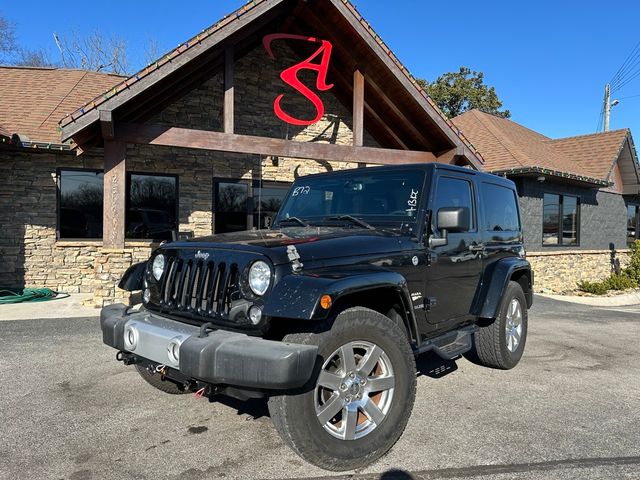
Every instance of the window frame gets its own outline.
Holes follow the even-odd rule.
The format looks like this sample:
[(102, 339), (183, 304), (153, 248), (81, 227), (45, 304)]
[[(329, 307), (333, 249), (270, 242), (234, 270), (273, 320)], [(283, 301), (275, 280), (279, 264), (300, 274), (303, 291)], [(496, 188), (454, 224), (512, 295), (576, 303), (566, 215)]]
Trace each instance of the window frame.
[[(103, 241), (104, 234), (99, 237), (92, 238), (74, 237), (61, 237), (61, 204), (62, 196), (61, 192), (62, 174), (63, 171), (100, 173), (104, 175), (104, 169), (73, 167), (56, 167), (56, 241), (84, 241), (88, 242)], [(104, 185), (103, 188), (103, 204), (102, 208), (104, 216)]]
[[(175, 207), (175, 229), (176, 235), (178, 235), (180, 222), (179, 214), (180, 196), (180, 179), (179, 174), (161, 173), (138, 171), (127, 171), (126, 174), (125, 210), (125, 219), (124, 223), (125, 227), (125, 232), (126, 234), (127, 217), (130, 207), (130, 199), (132, 176), (137, 175), (168, 178), (174, 178), (176, 187), (175, 196), (176, 196)], [(148, 239), (132, 238), (126, 237), (124, 241), (145, 241), (154, 242), (154, 239)]]
[[(542, 247), (550, 248), (565, 247), (579, 247), (581, 242), (581, 207), (582, 203), (580, 195), (572, 195), (548, 191), (544, 191), (542, 198), (542, 234), (541, 241)], [(558, 243), (554, 244), (544, 244), (544, 197), (546, 194), (550, 195), (554, 195), (558, 197), (558, 205), (559, 209), (558, 222)], [(565, 197), (574, 198), (576, 199), (576, 243), (563, 243), (563, 228)]]

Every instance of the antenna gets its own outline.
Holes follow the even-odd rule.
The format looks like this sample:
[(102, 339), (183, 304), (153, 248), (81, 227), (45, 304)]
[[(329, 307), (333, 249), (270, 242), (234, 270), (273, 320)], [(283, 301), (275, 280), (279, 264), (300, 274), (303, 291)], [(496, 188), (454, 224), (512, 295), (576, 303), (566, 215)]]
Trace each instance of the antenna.
[(53, 36), (54, 40), (60, 53), (62, 60), (63, 66), (67, 66), (65, 59), (64, 52), (63, 48), (62, 47), (61, 42), (57, 33), (55, 32), (54, 31)]

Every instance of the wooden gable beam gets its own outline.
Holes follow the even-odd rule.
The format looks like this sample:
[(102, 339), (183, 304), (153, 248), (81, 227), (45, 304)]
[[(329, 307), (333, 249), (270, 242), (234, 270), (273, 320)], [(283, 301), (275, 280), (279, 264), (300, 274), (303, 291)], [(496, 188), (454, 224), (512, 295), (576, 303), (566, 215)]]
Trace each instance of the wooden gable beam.
[(353, 111), (352, 115), (353, 129), (353, 145), (359, 147), (363, 145), (364, 119), (364, 88), (365, 82), (364, 75), (359, 70), (355, 70), (353, 81)]
[(223, 109), (224, 123), (224, 133), (234, 133), (234, 64), (235, 60), (233, 47), (228, 47), (225, 49), (224, 86), (224, 105)]
[(237, 153), (294, 158), (344, 162), (375, 164), (397, 164), (434, 162), (436, 158), (432, 152), (387, 149), (294, 141), (245, 135), (144, 124), (117, 124), (116, 135), (119, 141), (128, 143), (157, 145), (182, 148), (188, 148)]

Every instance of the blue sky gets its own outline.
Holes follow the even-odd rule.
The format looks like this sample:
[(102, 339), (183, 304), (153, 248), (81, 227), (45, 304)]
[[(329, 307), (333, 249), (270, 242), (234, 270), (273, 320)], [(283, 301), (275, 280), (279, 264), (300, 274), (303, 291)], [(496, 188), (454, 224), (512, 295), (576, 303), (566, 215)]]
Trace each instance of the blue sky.
[[(487, 83), (494, 86), (515, 121), (551, 137), (561, 137), (594, 132), (597, 126), (605, 84), (614, 74), (640, 39), (640, 2), (634, 0), (596, 1), (592, 0), (480, 1), (461, 0), (454, 2), (415, 0), (355, 0), (359, 10), (415, 76), (432, 80), (442, 73), (455, 70), (462, 65), (484, 72)], [(145, 48), (151, 39), (157, 41), (162, 52), (172, 48), (244, 3), (240, 0), (220, 0), (181, 2), (162, 0), (114, 0), (108, 1), (64, 0), (59, 2), (40, 0), (0, 0), (0, 13), (16, 24), (18, 38), (23, 47), (46, 48), (56, 60), (52, 34), (87, 33), (97, 29), (105, 33), (114, 33), (127, 39), (133, 67), (144, 64)], [(612, 96), (621, 101), (612, 114), (611, 129), (630, 127), (640, 144), (640, 76)]]

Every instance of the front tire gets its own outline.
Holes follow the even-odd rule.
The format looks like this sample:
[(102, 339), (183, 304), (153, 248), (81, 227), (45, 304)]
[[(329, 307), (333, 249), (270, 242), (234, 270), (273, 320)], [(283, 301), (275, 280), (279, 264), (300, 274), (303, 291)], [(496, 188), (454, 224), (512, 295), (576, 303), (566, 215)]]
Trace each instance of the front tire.
[(509, 281), (501, 303), (498, 316), (491, 325), (479, 329), (474, 336), (475, 353), (480, 364), (488, 367), (507, 370), (517, 366), (523, 354), (526, 342), (528, 323), (528, 315), (525, 295), (520, 284), (514, 281)]
[(310, 463), (327, 470), (338, 471), (352, 470), (370, 464), (386, 453), (398, 440), (405, 428), (413, 407), (416, 385), (415, 360), (406, 335), (401, 327), (387, 317), (375, 311), (359, 307), (344, 311), (337, 317), (330, 331), (316, 334), (296, 334), (285, 337), (284, 341), (317, 345), (319, 349), (319, 369), (305, 389), (304, 393), (271, 397), (269, 401), (269, 410), (275, 426), (282, 438), (297, 454)]

